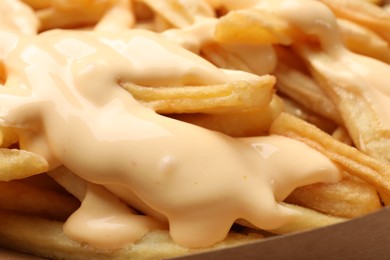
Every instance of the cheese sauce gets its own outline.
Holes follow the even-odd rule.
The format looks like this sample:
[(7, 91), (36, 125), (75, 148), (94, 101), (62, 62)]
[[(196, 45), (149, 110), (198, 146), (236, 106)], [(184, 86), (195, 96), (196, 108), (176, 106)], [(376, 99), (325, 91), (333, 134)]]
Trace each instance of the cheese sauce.
[[(300, 142), (282, 136), (271, 136), (236, 139), (219, 133), (164, 117), (142, 106), (127, 92), (119, 86), (118, 81), (127, 81), (146, 86), (210, 85), (239, 80), (255, 84), (259, 77), (245, 72), (230, 73), (219, 69), (192, 53), (150, 32), (135, 30), (112, 33), (105, 30), (88, 32), (52, 30), (33, 37), (5, 31), (0, 33), (0, 56), (7, 71), (7, 79), (0, 95), (0, 122), (2, 126), (15, 128), (19, 136), (21, 148), (40, 154), (49, 162), (51, 168), (63, 165), (82, 178), (90, 182), (82, 205), (66, 223), (64, 231), (70, 238), (99, 247), (118, 248), (135, 241), (150, 229), (169, 227), (172, 238), (180, 245), (191, 247), (209, 246), (224, 239), (235, 220), (242, 218), (262, 229), (275, 229), (292, 221), (296, 213), (278, 203), (297, 187), (318, 182), (334, 182), (340, 179), (340, 170), (328, 158)], [(146, 216), (138, 216), (124, 204), (119, 202), (118, 198), (134, 208), (142, 211)]]

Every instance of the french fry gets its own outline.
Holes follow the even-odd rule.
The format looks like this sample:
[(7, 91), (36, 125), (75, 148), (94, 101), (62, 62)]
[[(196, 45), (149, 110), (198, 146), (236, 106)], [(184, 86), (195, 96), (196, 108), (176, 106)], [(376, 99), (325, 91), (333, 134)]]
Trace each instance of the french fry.
[(344, 169), (352, 175), (366, 182), (376, 188), (384, 196), (389, 196), (390, 192), (390, 166), (364, 154), (355, 148), (342, 143), (336, 140), (329, 135), (312, 125), (296, 117), (282, 112), (275, 120), (271, 126), (270, 131), (271, 134), (275, 134), (282, 135), (299, 140), (303, 142), (324, 154), (332, 160), (340, 165)]
[(48, 169), (48, 163), (40, 156), (30, 152), (22, 150), (14, 149), (0, 148), (0, 181), (8, 181), (16, 179), (20, 179), (31, 176), (37, 174), (46, 172)]
[(215, 41), (223, 43), (248, 44), (290, 44), (292, 41), (291, 35), (293, 34), (292, 29), (287, 22), (268, 12), (256, 9), (245, 9), (243, 10), (232, 11), (220, 18), (215, 30)]
[(297, 188), (285, 201), (289, 203), (298, 205), (318, 211), (329, 215), (346, 218), (352, 218), (362, 216), (380, 209), (382, 207), (380, 199), (375, 188), (369, 185), (368, 184), (350, 176), (346, 175), (342, 180), (336, 183), (327, 184), (319, 183)]
[(341, 34), (343, 41), (347, 48), (354, 52), (381, 60), (387, 63), (390, 63), (390, 48), (389, 43), (382, 38), (377, 34), (371, 30), (367, 28), (349, 20), (339, 18), (337, 21)]
[(333, 121), (321, 116), (310, 110), (300, 104), (299, 104), (290, 98), (289, 97), (281, 96), (283, 100), (284, 106), (284, 112), (288, 113), (308, 122), (314, 125), (323, 131), (327, 133), (333, 133), (337, 127), (337, 124)]
[[(374, 74), (379, 70), (385, 71), (390, 69), (389, 65), (370, 58), (359, 56), (349, 56), (341, 62), (338, 58), (321, 51), (307, 47), (299, 47), (300, 51), (307, 61), (318, 84), (323, 88), (334, 103), (343, 119), (344, 125), (348, 131), (357, 148), (375, 158), (384, 162), (390, 162), (390, 130), (386, 124), (388, 111), (379, 107), (369, 99), (372, 96), (386, 95), (383, 88), (381, 88), (381, 83)], [(354, 58), (363, 59), (375, 68), (364, 76), (360, 76), (360, 70), (353, 70), (356, 68), (352, 62)], [(381, 76), (387, 76), (382, 73)]]
[(190, 25), (194, 22), (194, 18), (180, 1), (176, 0), (169, 0), (171, 1), (164, 0), (160, 1), (146, 0), (141, 0), (145, 3), (156, 13), (160, 14), (176, 28), (182, 28)]
[(48, 8), (37, 10), (36, 13), (39, 19), (40, 23), (40, 31), (43, 31), (55, 28), (70, 28), (85, 27), (95, 25), (103, 16), (106, 12), (112, 5), (114, 1), (110, 0), (97, 1), (95, 0), (91, 1), (87, 0), (77, 1), (71, 0), (73, 1), (53, 1), (50, 7)]
[(249, 80), (235, 81), (220, 85), (171, 87), (153, 87), (136, 85), (129, 82), (120, 82), (119, 84), (128, 91), (142, 104), (155, 110), (156, 112), (164, 114), (183, 113), (210, 113), (226, 111), (251, 110), (261, 108), (267, 105), (271, 100), (274, 92), (273, 87), (275, 82), (275, 78), (269, 75), (265, 75), (254, 80)]
[(350, 136), (349, 135), (348, 131), (343, 126), (339, 126), (333, 131), (332, 136), (333, 138), (350, 146), (353, 146), (353, 142)]
[(0, 126), (0, 147), (5, 148), (10, 147), (10, 146), (15, 144), (18, 142), (18, 138), (17, 136), (12, 129), (3, 127)]
[[(285, 234), (299, 231), (308, 230), (325, 226), (344, 222), (349, 219), (344, 218), (331, 216), (321, 213), (317, 211), (306, 208), (299, 206), (283, 202), (279, 203), (295, 211), (295, 215), (292, 221), (288, 224), (277, 229), (273, 230), (269, 230), (269, 232), (277, 234)], [(244, 226), (255, 228), (253, 225), (244, 220), (240, 219), (237, 222), (237, 223)]]
[(261, 235), (257, 233), (242, 234), (231, 232), (228, 236), (226, 240), (208, 249), (190, 249), (179, 246), (172, 241), (167, 231), (153, 231), (148, 233), (141, 239), (127, 247), (116, 250), (100, 250), (81, 243), (76, 242), (70, 239), (64, 234), (62, 229), (63, 223), (42, 218), (27, 216), (0, 210), (0, 245), (13, 249), (39, 256), (57, 259), (108, 259), (159, 259), (219, 248), (225, 248), (262, 239)]
[(1, 192), (0, 201), (0, 208), (26, 214), (44, 217), (57, 220), (66, 220), (79, 206), (79, 202), (73, 197), (67, 194), (32, 185), (21, 180), (15, 180), (7, 182), (0, 182), (0, 188)]
[(288, 96), (292, 99), (308, 109), (339, 124), (343, 122), (336, 107), (332, 101), (323, 90), (310, 76), (301, 63), (298, 63), (299, 57), (290, 50), (283, 48), (277, 48), (277, 50), (279, 61), (274, 73), (277, 79), (277, 87), (280, 92)]
[(367, 1), (355, 0), (319, 0), (331, 8), (337, 17), (344, 18), (350, 20), (367, 27), (374, 31), (388, 41), (390, 41), (390, 13), (386, 12), (383, 8), (372, 4)]
[(187, 122), (213, 130), (221, 132), (234, 137), (240, 137), (260, 135), (264, 135), (267, 133), (272, 122), (277, 115), (282, 112), (284, 107), (283, 102), (279, 97), (275, 95), (270, 103), (270, 104), (259, 110), (241, 111), (228, 113), (204, 114), (183, 114), (171, 115), (173, 118)]

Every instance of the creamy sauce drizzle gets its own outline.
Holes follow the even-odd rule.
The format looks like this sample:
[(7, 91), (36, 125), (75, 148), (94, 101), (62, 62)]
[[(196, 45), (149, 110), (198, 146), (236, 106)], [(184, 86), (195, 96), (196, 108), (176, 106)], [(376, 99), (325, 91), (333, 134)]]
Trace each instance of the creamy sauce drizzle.
[[(162, 222), (168, 223), (172, 238), (181, 245), (192, 247), (208, 246), (224, 239), (234, 221), (241, 218), (262, 229), (274, 229), (286, 224), (294, 218), (295, 212), (276, 203), (282, 200), (297, 187), (318, 182), (332, 182), (340, 179), (340, 170), (326, 157), (300, 142), (280, 136), (273, 136), (238, 139), (158, 115), (153, 111), (143, 107), (128, 93), (118, 85), (118, 81), (127, 81), (146, 86), (210, 85), (239, 80), (256, 82), (258, 76), (242, 72), (226, 73), (195, 55), (151, 33), (135, 30), (124, 31), (120, 35), (106, 31), (84, 32), (53, 30), (34, 37), (3, 31), (0, 36), (0, 55), (9, 75), (0, 95), (0, 125), (16, 128), (20, 138), (21, 148), (35, 152), (45, 157), (52, 168), (63, 165), (79, 176), (93, 184), (89, 185), (81, 207), (66, 223), (65, 232), (72, 238), (99, 247), (116, 248), (135, 241), (150, 229), (163, 228)], [(143, 211), (148, 216), (137, 216), (112, 194), (135, 208)], [(110, 192), (94, 184), (99, 184), (107, 188)], [(107, 239), (107, 232), (113, 236)]]
[(336, 18), (328, 7), (321, 3), (316, 1), (304, 0), (299, 1), (291, 0), (275, 0), (273, 1), (259, 1), (255, 8), (262, 8), (272, 12), (288, 21), (293, 26), (297, 28), (305, 34), (317, 37), (321, 45), (322, 50), (316, 55), (308, 55), (307, 58), (314, 67), (314, 68), (332, 78), (332, 80), (353, 92), (360, 93), (371, 106), (378, 116), (382, 126), (390, 130), (390, 87), (388, 83), (390, 80), (390, 66), (378, 60), (368, 57), (352, 53), (343, 44), (338, 30)]

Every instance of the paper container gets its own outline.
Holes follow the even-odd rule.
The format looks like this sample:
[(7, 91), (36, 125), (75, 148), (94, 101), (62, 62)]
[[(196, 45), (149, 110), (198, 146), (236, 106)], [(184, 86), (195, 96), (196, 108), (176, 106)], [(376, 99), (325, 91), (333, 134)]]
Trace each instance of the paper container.
[[(356, 260), (365, 259), (390, 259), (390, 206), (369, 215), (342, 223), (314, 230), (269, 238), (252, 243), (231, 248), (175, 258), (174, 260), (191, 260), (226, 259), (270, 259), (274, 260), (283, 259), (312, 259), (317, 260), (344, 259), (352, 259)], [(20, 254), (15, 254), (10, 251), (0, 249), (0, 260), (6, 260), (27, 259), (32, 260), (41, 258), (29, 257), (25, 258)]]
[(390, 208), (384, 208), (375, 213), (370, 214), (366, 216), (342, 223), (314, 230), (269, 238), (264, 240), (232, 248), (193, 255), (185, 257), (175, 258), (177, 260), (240, 259), (257, 259), (261, 260), (266, 259), (278, 260), (293, 259), (311, 259), (315, 260), (352, 259), (356, 260), (365, 259), (390, 259)]

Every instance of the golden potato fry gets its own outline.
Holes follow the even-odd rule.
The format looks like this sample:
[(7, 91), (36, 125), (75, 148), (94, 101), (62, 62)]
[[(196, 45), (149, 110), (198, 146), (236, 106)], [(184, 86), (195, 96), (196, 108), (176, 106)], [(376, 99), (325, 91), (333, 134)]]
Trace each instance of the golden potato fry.
[(343, 41), (347, 48), (354, 52), (371, 57), (381, 60), (387, 63), (390, 63), (390, 47), (388, 42), (387, 42), (377, 34), (366, 27), (360, 25), (356, 23), (349, 20), (339, 18), (337, 20), (339, 28), (341, 32), (341, 36)]
[(281, 48), (277, 48), (278, 58), (278, 64), (273, 74), (277, 77), (277, 89), (282, 93), (308, 109), (339, 124), (343, 122), (336, 107), (332, 101), (322, 89), (310, 76), (301, 63), (297, 62), (301, 59), (289, 49)]
[(112, 6), (114, 1), (112, 0), (105, 0), (99, 1), (95, 0), (91, 1), (89, 0), (77, 1), (74, 0), (70, 1), (53, 1), (51, 7), (35, 11), (40, 21), (40, 31), (44, 31), (49, 29), (60, 28), (70, 28), (85, 27), (95, 25)]
[(381, 104), (386, 104), (387, 92), (385, 82), (390, 70), (390, 66), (374, 59), (350, 53), (346, 53), (342, 58), (314, 49), (301, 46), (300, 49), (302, 55), (307, 61), (317, 82), (326, 92), (336, 106), (343, 119), (344, 125), (348, 131), (357, 148), (367, 154), (375, 158), (384, 162), (390, 162), (390, 126), (387, 121), (390, 115), (386, 107), (382, 107)]
[(367, 27), (374, 31), (388, 41), (390, 41), (390, 13), (387, 12), (382, 8), (366, 1), (356, 0), (319, 0), (331, 8), (337, 17), (344, 18), (350, 20)]
[(4, 1), (0, 1), (0, 10), (2, 10), (2, 13), (0, 17), (0, 29), (8, 31), (9, 30), (18, 32), (29, 35), (33, 35), (37, 33), (39, 22), (33, 10), (27, 5), (22, 2), (18, 1), (2, 0)]
[(182, 28), (190, 25), (194, 22), (194, 18), (188, 11), (181, 1), (175, 0), (163, 0), (159, 1), (147, 0), (141, 0), (145, 3), (156, 13), (160, 15), (175, 27), (178, 28)]
[(0, 148), (0, 181), (8, 181), (16, 179), (20, 179), (31, 176), (37, 174), (46, 172), (48, 169), (48, 163), (41, 157), (33, 153), (27, 151), (14, 149)]
[(242, 234), (231, 232), (225, 240), (207, 249), (190, 249), (179, 246), (172, 241), (169, 235), (168, 231), (151, 231), (138, 241), (124, 248), (110, 251), (93, 248), (87, 245), (70, 240), (63, 232), (62, 228), (63, 224), (62, 222), (48, 220), (43, 218), (20, 215), (6, 211), (0, 211), (0, 245), (15, 250), (43, 257), (58, 259), (98, 259), (159, 259), (194, 253), (212, 249), (230, 247), (264, 238), (259, 234), (254, 232), (246, 234)]
[(244, 9), (242, 10), (232, 11), (220, 18), (215, 30), (215, 41), (223, 43), (248, 44), (289, 44), (292, 42), (291, 35), (293, 34), (292, 29), (287, 22), (268, 12), (256, 9)]
[(52, 0), (22, 0), (22, 2), (23, 2), (31, 7), (36, 10), (50, 7)]
[[(134, 26), (135, 22), (135, 18), (131, 2), (126, 0), (119, 0), (105, 12), (103, 16), (94, 27), (94, 30), (99, 31), (105, 30), (106, 31), (116, 31), (125, 30), (130, 28)], [(120, 19), (117, 18), (120, 17)]]
[(12, 129), (0, 126), (0, 147), (5, 148), (10, 147), (10, 146), (15, 144), (18, 142), (18, 138), (17, 136)]
[(319, 183), (297, 188), (297, 189), (293, 191), (285, 201), (289, 203), (299, 205), (308, 208), (330, 215), (346, 218), (352, 218), (361, 216), (376, 211), (382, 207), (380, 199), (375, 188), (360, 180), (347, 175), (342, 180), (336, 183), (327, 184)]
[(289, 97), (281, 96), (283, 100), (284, 106), (284, 112), (288, 113), (293, 115), (314, 125), (319, 128), (323, 131), (327, 133), (333, 133), (337, 127), (338, 126), (335, 122), (315, 113), (316, 112), (314, 112), (299, 104), (290, 98)]
[(350, 146), (353, 146), (353, 142), (348, 132), (345, 127), (341, 126), (338, 126), (333, 132), (332, 134), (331, 134), (333, 138), (337, 140)]
[(201, 56), (205, 58), (215, 65), (220, 68), (246, 71), (258, 75), (263, 75), (271, 73), (275, 69), (277, 62), (277, 58), (273, 46), (265, 44), (260, 45), (246, 44), (226, 44), (213, 42), (201, 46)]
[(87, 187), (87, 181), (76, 175), (64, 166), (60, 166), (48, 172), (48, 175), (52, 177), (55, 181), (70, 193), (81, 201), (84, 199), (86, 193)]
[(71, 195), (32, 185), (20, 180), (15, 180), (7, 182), (0, 181), (0, 188), (1, 192), (0, 201), (0, 208), (17, 212), (29, 215), (34, 215), (57, 220), (66, 220), (79, 206), (78, 200)]
[[(337, 217), (327, 215), (314, 210), (291, 204), (287, 203), (281, 202), (282, 205), (291, 209), (295, 211), (296, 213), (291, 223), (274, 230), (269, 230), (269, 232), (277, 234), (285, 234), (300, 231), (313, 229), (330, 225), (340, 223), (349, 219)], [(255, 228), (253, 225), (244, 220), (240, 219), (237, 222), (237, 223), (244, 226)]]
[(292, 115), (285, 113), (281, 113), (274, 121), (270, 129), (270, 134), (275, 134), (282, 135), (299, 140), (319, 151), (338, 164), (346, 171), (352, 175), (355, 176), (376, 188), (379, 192), (385, 196), (390, 196), (390, 166), (364, 154), (355, 148), (347, 145), (336, 140), (313, 125), (306, 122)]
[(225, 134), (236, 137), (243, 137), (259, 135), (266, 135), (271, 124), (278, 114), (283, 111), (283, 101), (275, 95), (270, 103), (270, 104), (259, 110), (241, 111), (228, 113), (206, 114), (180, 114), (172, 115), (173, 118), (207, 128), (213, 130), (225, 133)]
[(209, 113), (259, 109), (269, 104), (272, 98), (274, 91), (273, 87), (275, 82), (275, 78), (269, 75), (265, 75), (252, 80), (235, 81), (220, 85), (171, 87), (153, 87), (149, 86), (145, 87), (128, 82), (120, 82), (119, 84), (128, 91), (142, 104), (155, 110), (156, 112), (164, 114), (185, 113)]

